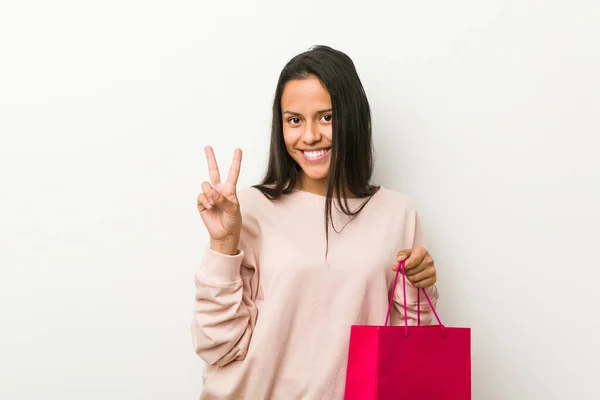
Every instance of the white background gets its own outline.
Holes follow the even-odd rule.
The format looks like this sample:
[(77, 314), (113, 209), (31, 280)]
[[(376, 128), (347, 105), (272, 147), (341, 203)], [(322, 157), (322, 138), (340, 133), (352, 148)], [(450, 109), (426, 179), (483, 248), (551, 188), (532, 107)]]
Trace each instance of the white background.
[(201, 360), (193, 353), (189, 330), (193, 298), (193, 275), (208, 239), (194, 205), (207, 171), (202, 147), (212, 143), (225, 172), (235, 146), (245, 149), (240, 187), (257, 183), (264, 170), (268, 148), (271, 102), (278, 74), (289, 58), (315, 44), (327, 44), (345, 51), (355, 62), (373, 108), (377, 182), (409, 194), (423, 215), (427, 238), (439, 270), (440, 312), (447, 325), (472, 327), (473, 399), (598, 399), (599, 393), (598, 253), (600, 206), (600, 4), (596, 1), (401, 1), (337, 2), (120, 0), (102, 1), (48, 1), (0, 0), (0, 399), (197, 399), (201, 388)]

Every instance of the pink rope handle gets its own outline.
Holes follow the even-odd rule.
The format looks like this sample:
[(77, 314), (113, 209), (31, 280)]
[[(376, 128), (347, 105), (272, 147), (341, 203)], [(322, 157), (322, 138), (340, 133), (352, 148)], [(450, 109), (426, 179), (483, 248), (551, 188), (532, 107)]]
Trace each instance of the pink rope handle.
[(421, 326), (420, 313), (421, 315), (420, 304), (420, 295), (421, 291), (419, 290), (417, 290), (417, 298), (418, 318), (418, 326)]
[[(405, 265), (405, 261), (401, 261), (398, 265), (392, 289), (384, 326), (388, 325), (390, 315), (399, 274), (402, 272), (403, 294), (404, 300), (403, 304), (404, 312), (405, 338), (408, 334), (407, 302), (406, 297), (406, 288)], [(442, 323), (425, 289), (418, 289), (417, 292), (418, 320), (418, 324), (420, 327), (420, 292), (423, 291), (427, 301), (433, 312), (440, 327), (443, 337), (445, 337), (445, 327)]]

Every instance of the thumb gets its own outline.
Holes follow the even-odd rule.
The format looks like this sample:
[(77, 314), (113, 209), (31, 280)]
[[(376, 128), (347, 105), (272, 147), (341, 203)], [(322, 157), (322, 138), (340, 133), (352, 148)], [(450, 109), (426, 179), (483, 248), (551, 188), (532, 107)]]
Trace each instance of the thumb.
[(407, 249), (405, 250), (399, 251), (397, 254), (397, 262), (399, 262), (407, 260), (410, 256), (412, 252), (412, 249)]
[[(407, 260), (410, 256), (412, 252), (412, 249), (408, 249), (400, 251), (397, 254), (397, 260), (396, 258), (397, 263)], [(399, 266), (398, 264), (394, 264), (392, 268), (393, 271), (397, 271)]]

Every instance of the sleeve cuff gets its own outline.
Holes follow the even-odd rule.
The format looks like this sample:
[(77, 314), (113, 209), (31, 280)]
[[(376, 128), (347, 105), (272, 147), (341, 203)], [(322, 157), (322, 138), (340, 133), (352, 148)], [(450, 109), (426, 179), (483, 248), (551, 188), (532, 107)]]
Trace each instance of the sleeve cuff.
[(430, 287), (425, 289), (425, 290), (429, 297), (432, 302), (435, 300), (437, 300), (439, 296), (439, 292), (436, 284), (434, 284), (434, 285)]
[(207, 283), (226, 284), (241, 280), (240, 269), (244, 253), (242, 249), (237, 255), (228, 255), (217, 252), (208, 247), (206, 251), (198, 273), (200, 279)]

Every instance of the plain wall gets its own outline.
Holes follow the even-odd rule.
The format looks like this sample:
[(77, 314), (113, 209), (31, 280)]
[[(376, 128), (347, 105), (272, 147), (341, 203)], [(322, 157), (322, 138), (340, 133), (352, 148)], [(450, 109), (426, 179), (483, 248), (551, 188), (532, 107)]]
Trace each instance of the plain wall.
[(223, 171), (227, 171), (234, 146), (244, 150), (240, 188), (256, 184), (264, 171), (268, 149), (271, 102), (279, 72), (289, 58), (315, 44), (325, 44), (344, 50), (355, 62), (373, 109), (376, 160), (375, 182), (409, 194), (423, 216), (427, 239), (439, 271), (440, 313), (446, 325), (472, 327), (473, 399), (598, 399), (600, 365), (598, 307), (600, 196), (600, 4), (596, 1), (380, 1), (232, 2), (111, 0), (102, 2), (1, 0), (0, 5), (0, 389), (1, 399), (196, 399), (201, 389), (202, 362), (193, 352), (189, 330), (193, 300), (193, 277), (208, 238), (194, 204), (208, 173), (202, 148), (213, 144)]

